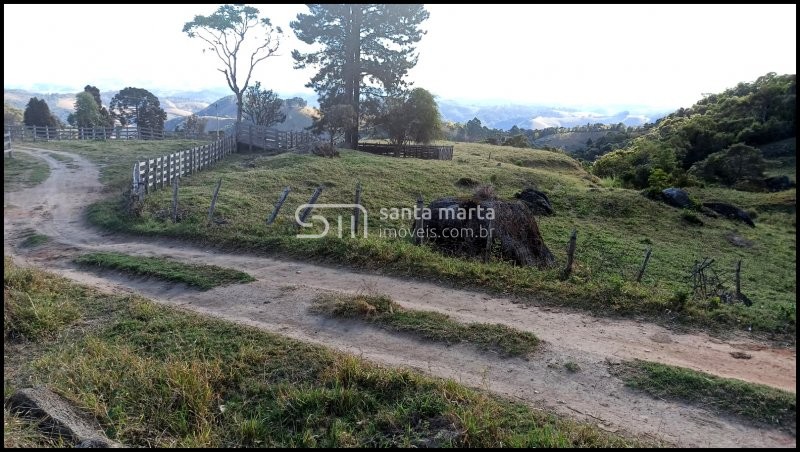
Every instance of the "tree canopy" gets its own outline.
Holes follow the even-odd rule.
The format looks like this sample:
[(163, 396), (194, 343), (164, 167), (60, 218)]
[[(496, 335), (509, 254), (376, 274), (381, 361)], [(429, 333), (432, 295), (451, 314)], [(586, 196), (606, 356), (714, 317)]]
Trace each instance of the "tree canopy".
[(184, 122), (176, 127), (176, 131), (182, 132), (189, 136), (193, 136), (195, 137), (202, 136), (205, 132), (206, 127), (208, 122), (208, 118), (202, 118), (195, 114), (191, 114), (186, 118)]
[(160, 107), (160, 103), (157, 97), (145, 89), (132, 87), (126, 87), (113, 97), (110, 106), (112, 116), (124, 126), (135, 124), (141, 128), (149, 128), (155, 130), (163, 130), (166, 117), (166, 112)]
[(85, 91), (76, 95), (75, 112), (69, 115), (68, 120), (69, 124), (78, 127), (97, 127), (105, 125), (101, 116), (99, 107), (92, 94)]
[(267, 127), (275, 124), (284, 122), (287, 115), (280, 110), (284, 102), (271, 90), (261, 89), (260, 82), (255, 82), (255, 84), (247, 89), (244, 94), (242, 110), (247, 119), (257, 125)]
[(386, 112), (379, 120), (379, 126), (384, 129), (393, 143), (399, 145), (403, 145), (410, 142), (427, 143), (439, 137), (441, 126), (441, 120), (439, 111), (433, 95), (425, 89), (415, 88), (406, 94), (387, 100), (388, 107)]
[(237, 98), (237, 123), (241, 122), (243, 111), (242, 99), (245, 91), (248, 88), (254, 67), (262, 61), (274, 55), (279, 47), (282, 31), (280, 27), (273, 27), (268, 17), (258, 18), (260, 11), (255, 7), (238, 4), (228, 4), (220, 6), (213, 14), (208, 16), (196, 15), (193, 20), (184, 24), (183, 31), (191, 38), (199, 38), (206, 46), (203, 51), (209, 50), (218, 58), (220, 66), (217, 70), (224, 74), (227, 84)]
[(347, 104), (334, 104), (326, 107), (320, 111), (321, 115), (314, 123), (311, 128), (315, 133), (327, 133), (332, 147), (336, 142), (344, 137), (346, 131), (353, 127), (356, 123), (356, 118), (355, 113), (351, 105)]
[(34, 97), (29, 100), (29, 101), (23, 114), (24, 125), (29, 126), (56, 127), (58, 124), (56, 117), (52, 114), (45, 100)]
[(351, 148), (357, 148), (358, 138), (358, 121), (362, 116), (362, 101), (374, 106), (376, 98), (385, 93), (394, 93), (406, 85), (403, 80), (408, 71), (417, 61), (415, 45), (425, 33), (418, 26), (430, 16), (422, 4), (308, 4), (309, 14), (297, 14), (297, 19), (290, 24), (297, 37), (306, 44), (317, 44), (319, 48), (305, 54), (296, 49), (292, 53), (296, 68), (312, 67), (318, 70), (306, 86), (313, 88), (319, 97), (321, 109), (339, 104), (347, 104), (352, 106), (357, 122), (346, 132), (346, 141)]

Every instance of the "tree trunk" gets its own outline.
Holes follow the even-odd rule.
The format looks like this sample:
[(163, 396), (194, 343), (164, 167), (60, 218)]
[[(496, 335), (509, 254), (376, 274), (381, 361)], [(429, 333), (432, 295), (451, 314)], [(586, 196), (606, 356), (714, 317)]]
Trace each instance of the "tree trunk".
[(236, 93), (237, 105), (237, 118), (236, 122), (237, 126), (241, 123), (242, 119), (242, 113), (243, 103), (242, 105), (243, 92), (238, 92)]
[[(345, 45), (345, 59), (343, 68), (344, 88), (344, 99), (336, 103), (344, 103), (352, 105), (353, 101), (353, 84), (354, 80), (353, 73), (353, 62), (351, 57), (353, 53), (353, 46), (354, 42), (352, 38), (354, 27), (354, 20), (355, 10), (360, 7), (357, 5), (349, 5), (349, 16), (344, 26), (347, 37)], [(346, 147), (352, 148), (353, 135), (351, 127), (344, 130), (344, 139)]]
[(354, 25), (355, 32), (354, 35), (353, 60), (353, 107), (355, 114), (356, 121), (352, 132), (353, 136), (352, 141), (352, 149), (357, 150), (359, 141), (360, 109), (360, 85), (361, 77), (360, 54), (360, 48), (361, 6), (355, 10)]
[(351, 5), (351, 14), (348, 32), (348, 36), (345, 50), (346, 56), (344, 71), (345, 83), (345, 101), (352, 106), (356, 117), (356, 124), (345, 131), (345, 140), (349, 148), (353, 149), (357, 149), (358, 141), (358, 132), (360, 85), (360, 40), (362, 5)]

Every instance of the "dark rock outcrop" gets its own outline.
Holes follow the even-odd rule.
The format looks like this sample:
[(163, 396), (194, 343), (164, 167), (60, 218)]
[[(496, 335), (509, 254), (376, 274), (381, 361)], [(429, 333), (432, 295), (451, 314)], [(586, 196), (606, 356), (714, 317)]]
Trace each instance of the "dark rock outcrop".
[(790, 180), (787, 175), (781, 176), (769, 177), (764, 180), (765, 187), (770, 191), (774, 192), (786, 190), (795, 187), (796, 184)]
[(106, 438), (96, 420), (87, 414), (79, 412), (75, 407), (62, 397), (43, 387), (23, 389), (14, 393), (5, 404), (10, 412), (35, 421), (41, 431), (50, 435), (62, 438), (74, 443), (79, 447), (121, 447), (121, 445)]
[(741, 221), (750, 226), (755, 228), (755, 224), (747, 212), (733, 205), (719, 202), (711, 202), (707, 203), (703, 203), (703, 206), (721, 215), (730, 219)]
[(553, 215), (554, 210), (547, 196), (544, 192), (530, 188), (527, 188), (513, 196), (523, 202), (530, 208), (535, 215)]
[(422, 234), (426, 242), (434, 244), (438, 248), (455, 254), (479, 256), (487, 252), (487, 242), (490, 230), (494, 245), (488, 252), (496, 252), (520, 265), (544, 267), (555, 265), (555, 258), (545, 244), (532, 211), (524, 203), (481, 198), (461, 198), (447, 197), (434, 200), (427, 206), (430, 217), (423, 220), (422, 232), (416, 230), (416, 225), (413, 226), (414, 234)]
[(692, 202), (689, 197), (688, 193), (683, 190), (676, 188), (668, 188), (661, 191), (663, 201), (670, 205), (674, 207), (681, 208), (688, 208), (692, 206)]

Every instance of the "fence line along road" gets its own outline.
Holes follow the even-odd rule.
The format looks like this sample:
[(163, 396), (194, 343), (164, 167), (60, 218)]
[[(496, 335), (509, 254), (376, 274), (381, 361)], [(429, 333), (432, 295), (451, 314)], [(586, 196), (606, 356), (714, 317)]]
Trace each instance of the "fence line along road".
[(132, 177), (133, 175), (132, 193), (142, 199), (145, 193), (149, 193), (158, 189), (170, 186), (175, 178), (193, 174), (209, 167), (226, 156), (236, 151), (237, 145), (235, 136), (231, 135), (205, 145), (142, 161), (136, 162), (133, 167)]
[(390, 144), (368, 143), (359, 143), (357, 150), (379, 155), (401, 158), (411, 158), (441, 160), (452, 160), (453, 154), (453, 146), (412, 145), (397, 146)]
[(313, 142), (315, 139), (313, 135), (307, 132), (283, 131), (262, 126), (250, 125), (243, 125), (238, 129), (237, 138), (238, 142), (242, 145), (247, 145), (251, 151), (253, 148), (268, 149), (291, 149), (301, 145)]
[(211, 135), (205, 134), (178, 132), (168, 132), (163, 130), (141, 127), (106, 127), (66, 128), (31, 126), (5, 126), (4, 132), (9, 133), (12, 140), (21, 141), (45, 141), (68, 140), (152, 140), (177, 139), (211, 139)]

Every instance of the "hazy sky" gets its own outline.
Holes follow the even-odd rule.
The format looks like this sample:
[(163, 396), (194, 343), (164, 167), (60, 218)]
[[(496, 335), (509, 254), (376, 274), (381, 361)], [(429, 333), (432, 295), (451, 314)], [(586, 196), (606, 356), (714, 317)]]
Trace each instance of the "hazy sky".
[[(423, 25), (428, 32), (419, 45), (419, 64), (409, 73), (409, 80), (443, 98), (579, 106), (635, 105), (674, 108), (691, 105), (705, 92), (718, 92), (741, 81), (751, 81), (768, 72), (796, 73), (796, 5), (703, 6), (689, 5), (625, 6), (486, 5), (470, 6), (429, 5), (430, 19)], [(191, 90), (226, 86), (222, 74), (216, 71), (215, 57), (202, 51), (201, 41), (186, 37), (181, 26), (198, 14), (210, 14), (216, 7), (212, 5), (108, 5), (104, 6), (4, 5), (4, 84), (6, 88), (30, 88), (36, 84), (60, 85), (78, 91), (88, 82), (105, 91), (130, 86), (166, 90)], [(267, 59), (255, 70), (254, 79), (282, 94), (310, 92), (304, 85), (312, 72), (292, 70), (291, 49), (307, 47), (296, 39), (288, 25), (297, 13), (307, 11), (303, 5), (258, 5), (259, 10), (285, 31), (279, 57)]]

